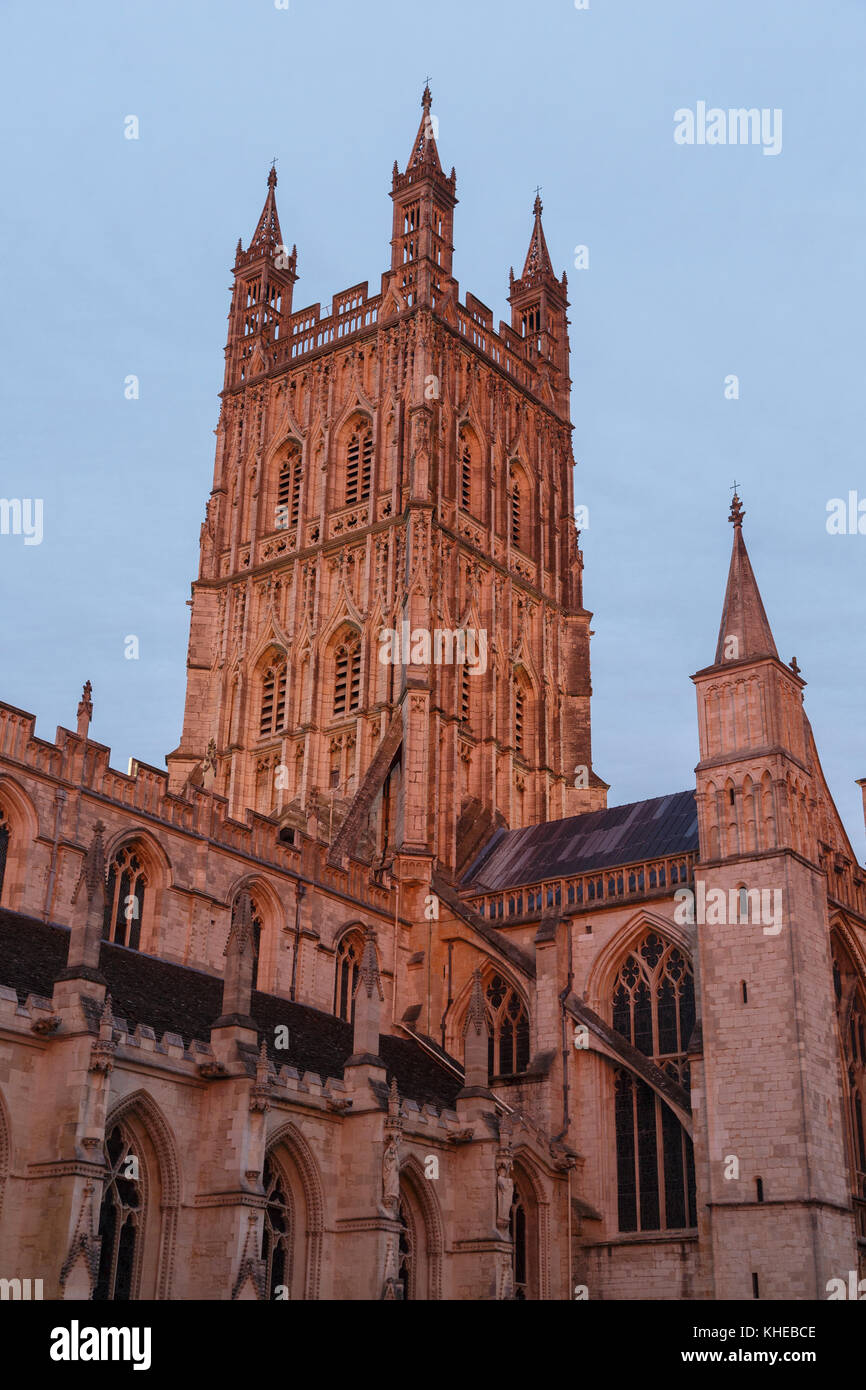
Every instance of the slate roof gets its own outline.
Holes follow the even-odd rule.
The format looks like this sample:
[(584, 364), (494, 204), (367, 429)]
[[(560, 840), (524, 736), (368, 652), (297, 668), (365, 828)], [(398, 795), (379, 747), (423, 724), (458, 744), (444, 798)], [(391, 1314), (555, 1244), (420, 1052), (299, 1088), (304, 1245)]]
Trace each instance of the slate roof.
[(464, 875), (461, 890), (495, 891), (669, 855), (698, 850), (698, 829), (695, 793), (690, 790), (514, 830), (499, 830)]
[[(114, 1015), (125, 1020), (131, 1033), (139, 1023), (152, 1027), (158, 1039), (165, 1032), (179, 1033), (188, 1049), (193, 1037), (207, 1043), (211, 1025), (221, 1012), (222, 978), (103, 941), (99, 966), (109, 985)], [(323, 1079), (342, 1076), (344, 1063), (352, 1054), (353, 1026), (325, 1012), (254, 990), (251, 1010), (275, 1064), (315, 1073)], [(66, 964), (69, 930), (0, 908), (0, 985), (15, 988), (22, 1004), (29, 993), (50, 997), (55, 977)], [(381, 1035), (379, 1053), (388, 1070), (388, 1082), (396, 1076), (401, 1097), (450, 1109), (463, 1081), (430, 1056), (411, 1039)], [(289, 1048), (273, 1052), (276, 1025), (285, 1024), (289, 1031)]]

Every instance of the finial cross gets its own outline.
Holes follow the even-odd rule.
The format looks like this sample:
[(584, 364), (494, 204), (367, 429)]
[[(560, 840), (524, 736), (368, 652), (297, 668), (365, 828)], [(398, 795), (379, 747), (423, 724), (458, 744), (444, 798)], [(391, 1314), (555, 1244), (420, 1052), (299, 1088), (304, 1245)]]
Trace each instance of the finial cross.
[(736, 494), (740, 485), (736, 480), (732, 486), (731, 491)]

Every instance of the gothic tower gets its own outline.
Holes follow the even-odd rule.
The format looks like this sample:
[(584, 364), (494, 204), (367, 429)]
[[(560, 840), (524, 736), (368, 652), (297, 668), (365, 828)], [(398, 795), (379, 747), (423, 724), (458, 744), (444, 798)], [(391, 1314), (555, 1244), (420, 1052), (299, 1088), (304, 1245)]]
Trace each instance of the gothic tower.
[(735, 494), (730, 517), (734, 527), (733, 550), (715, 660), (696, 675), (701, 760), (696, 770), (700, 849), (694, 895), (699, 1025), (691, 1050), (697, 1176), (706, 1296), (718, 1299), (813, 1299), (826, 1297), (827, 1281), (856, 1268), (832, 968), (825, 838), (845, 837), (841, 827), (824, 829), (834, 815), (801, 699), (804, 686), (795, 662), (787, 667), (779, 658), (742, 536), (743, 510)]
[(605, 805), (606, 786), (592, 770), (590, 738), (589, 614), (582, 604), (582, 562), (573, 515), (566, 282), (554, 276), (537, 205), (524, 274), (511, 284), (512, 323), (494, 330), (492, 313), (470, 293), (462, 305), (452, 270), (455, 173), (443, 174), (428, 88), (406, 171), (393, 166), (391, 263), (375, 296), (364, 281), (334, 296), (331, 305), (292, 310), (297, 257), (282, 245), (272, 169), (265, 207), (248, 250), (237, 249), (213, 487), (202, 532), (199, 575), (192, 588), (187, 697), (181, 744), (168, 758), (172, 788), (203, 779), (228, 798), (235, 818), (252, 808), (329, 844), (335, 864), (350, 854), (378, 866), (404, 854), (454, 873), (494, 825), (528, 825)]

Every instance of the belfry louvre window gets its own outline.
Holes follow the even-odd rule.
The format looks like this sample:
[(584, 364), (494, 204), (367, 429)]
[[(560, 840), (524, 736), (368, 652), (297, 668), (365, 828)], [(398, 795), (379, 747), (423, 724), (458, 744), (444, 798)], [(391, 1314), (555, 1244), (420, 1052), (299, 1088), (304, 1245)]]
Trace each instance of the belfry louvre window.
[(350, 505), (367, 499), (370, 494), (373, 448), (372, 429), (367, 425), (357, 425), (350, 438), (347, 453), (346, 470), (345, 503)]
[[(623, 1067), (614, 1073), (619, 1228), (622, 1232), (688, 1228), (697, 1225), (693, 1145), (669, 1106), (643, 1081)], [(694, 983), (691, 966), (680, 950), (649, 931), (624, 960), (613, 987), (612, 1026), (645, 1056), (650, 1058), (676, 1083), (689, 1091), (688, 1043), (695, 1021)]]
[(279, 1289), (288, 1290), (291, 1286), (291, 1276), (293, 1225), (293, 1216), (290, 1193), (283, 1175), (267, 1156), (264, 1165), (262, 1181), (266, 1195), (266, 1204), (263, 1223), (261, 1257), (264, 1263), (266, 1284), (269, 1298), (274, 1299)]
[(120, 1127), (116, 1125), (105, 1143), (105, 1162), (109, 1172), (101, 1206), (98, 1234), (100, 1241), (100, 1262), (92, 1300), (125, 1301), (133, 1298), (134, 1282), (142, 1235), (143, 1203), (139, 1172), (140, 1159), (134, 1152), (132, 1144)]
[(272, 663), (265, 671), (263, 679), (259, 732), (262, 737), (278, 732), (283, 728), (285, 718), (286, 684), (287, 675), (285, 661)]
[(357, 711), (360, 703), (360, 639), (345, 639), (337, 648), (335, 654), (334, 716), (338, 717)]
[(500, 975), (494, 974), (486, 987), (486, 1000), (489, 1032), (488, 1047), (488, 1066), (490, 1075), (508, 1076), (524, 1072), (529, 1064), (530, 1042), (529, 1019), (521, 997)]
[(514, 743), (516, 752), (523, 754), (525, 750), (525, 728), (526, 706), (526, 694), (522, 685), (518, 685), (515, 690), (514, 725)]
[(513, 478), (511, 486), (511, 514), (510, 519), (511, 543), (515, 546), (521, 546), (522, 538), (522, 499), (520, 482)]
[(138, 950), (139, 944), (147, 879), (134, 843), (118, 850), (109, 867), (106, 892), (106, 901), (103, 925), (103, 938)]
[(302, 475), (302, 465), (299, 451), (293, 447), (281, 466), (278, 480), (277, 503), (277, 530), (296, 526), (299, 518)]

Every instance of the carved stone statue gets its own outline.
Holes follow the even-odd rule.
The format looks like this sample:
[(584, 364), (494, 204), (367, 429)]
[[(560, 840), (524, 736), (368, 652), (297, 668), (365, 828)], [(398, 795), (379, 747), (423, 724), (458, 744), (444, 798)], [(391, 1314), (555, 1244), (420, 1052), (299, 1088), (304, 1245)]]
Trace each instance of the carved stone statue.
[(504, 1157), (497, 1160), (497, 1225), (501, 1228), (507, 1228), (509, 1222), (514, 1191), (514, 1184), (511, 1174), (512, 1170), (510, 1161)]
[(393, 1136), (388, 1139), (384, 1150), (382, 1164), (383, 1190), (383, 1203), (386, 1208), (395, 1212), (399, 1205), (399, 1154), (396, 1140)]

